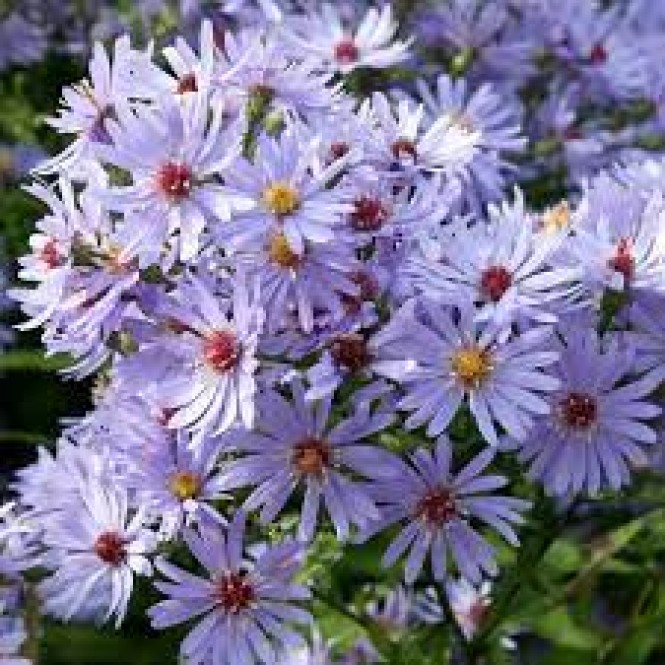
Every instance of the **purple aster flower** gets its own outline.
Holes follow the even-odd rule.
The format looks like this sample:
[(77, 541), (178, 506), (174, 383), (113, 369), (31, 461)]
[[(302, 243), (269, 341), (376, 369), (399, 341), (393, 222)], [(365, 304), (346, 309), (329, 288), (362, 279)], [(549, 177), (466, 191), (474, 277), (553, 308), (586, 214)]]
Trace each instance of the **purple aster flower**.
[(560, 388), (548, 397), (550, 414), (539, 419), (527, 439), (519, 443), (508, 437), (502, 443), (503, 448), (519, 450), (519, 460), (530, 463), (529, 475), (542, 483), (549, 492), (556, 495), (584, 492), (595, 495), (604, 487), (619, 488), (630, 481), (630, 466), (645, 466), (649, 462), (643, 447), (657, 443), (657, 433), (643, 421), (656, 418), (662, 409), (646, 400), (662, 381), (662, 371), (636, 377), (631, 375), (634, 365), (634, 351), (623, 338), (611, 337), (600, 341), (594, 329), (575, 327), (568, 331), (560, 350), (560, 360), (553, 370), (560, 381)]
[(218, 489), (217, 474), (218, 445), (207, 439), (195, 453), (191, 448), (189, 437), (181, 432), (174, 434), (165, 432), (161, 440), (150, 440), (143, 450), (135, 449), (131, 465), (123, 480), (124, 484), (133, 492), (148, 515), (156, 517), (160, 524), (160, 534), (167, 539), (171, 539), (179, 533), (183, 526), (195, 524), (207, 519), (219, 521), (220, 517), (211, 503), (223, 497), (222, 492)]
[(63, 90), (62, 106), (57, 117), (49, 118), (48, 123), (63, 134), (72, 134), (77, 137), (62, 153), (38, 167), (38, 172), (53, 173), (83, 167), (82, 161), (99, 159), (112, 140), (109, 131), (109, 122), (121, 112), (126, 115), (129, 111), (129, 95), (135, 95), (131, 72), (135, 70), (141, 59), (149, 61), (150, 54), (134, 51), (131, 47), (129, 38), (125, 36), (114, 42), (113, 64), (101, 43), (95, 44), (89, 67), (90, 78)]
[(465, 79), (454, 80), (444, 74), (437, 79), (435, 92), (431, 91), (423, 80), (418, 81), (418, 92), (433, 120), (447, 114), (451, 124), (456, 124), (475, 132), (478, 150), (469, 164), (458, 173), (464, 184), (463, 191), (467, 199), (474, 209), (479, 209), (481, 203), (502, 198), (507, 176), (516, 171), (515, 165), (510, 162), (510, 156), (522, 153), (527, 141), (522, 135), (519, 122), (520, 110), (518, 103), (511, 98), (499, 95), (491, 83), (486, 83), (471, 92)]
[(394, 40), (399, 26), (392, 19), (392, 9), (390, 5), (384, 5), (380, 10), (374, 7), (369, 8), (354, 32), (345, 26), (339, 13), (334, 5), (325, 3), (318, 14), (311, 14), (305, 19), (294, 24), (294, 29), (287, 31), (286, 37), (298, 47), (297, 53), (301, 57), (305, 54), (314, 56), (324, 68), (346, 74), (359, 67), (386, 68), (401, 63), (409, 57), (408, 49), (412, 40), (406, 42)]
[(557, 389), (560, 381), (542, 371), (556, 361), (557, 353), (551, 349), (552, 330), (548, 327), (532, 328), (506, 341), (493, 327), (474, 322), (474, 310), (468, 306), (458, 310), (437, 305), (425, 301), (409, 300), (375, 339), (378, 358), (374, 365), (376, 373), (398, 381), (405, 395), (398, 403), (398, 408), (412, 412), (404, 425), (410, 430), (426, 424), (428, 437), (443, 433), (465, 399), (484, 439), (493, 447), (499, 443), (494, 421), (520, 441), (526, 439), (535, 419), (549, 412), (545, 394)]
[(452, 174), (462, 170), (473, 158), (476, 151), (477, 136), (475, 131), (450, 122), (450, 118), (443, 114), (426, 128), (424, 126), (425, 110), (422, 105), (416, 106), (407, 99), (401, 99), (394, 110), (386, 96), (376, 92), (372, 97), (372, 112), (375, 119), (369, 160), (380, 172), (395, 178), (403, 178), (405, 174), (441, 172)]
[(173, 325), (178, 331), (157, 339), (140, 350), (133, 361), (133, 374), (128, 375), (128, 381), (133, 376), (140, 380), (142, 369), (153, 363), (156, 370), (148, 380), (146, 388), (154, 402), (170, 412), (168, 427), (174, 429), (184, 428), (197, 434), (192, 445), (199, 445), (207, 434), (215, 435), (226, 430), (239, 420), (247, 427), (252, 427), (254, 412), (255, 372), (259, 363), (255, 356), (259, 336), (263, 323), (263, 311), (260, 306), (256, 288), (249, 292), (242, 276), (234, 280), (232, 299), (218, 297), (202, 282), (192, 276), (181, 288), (184, 306), (179, 309)]
[(312, 333), (314, 326), (316, 313), (326, 311), (335, 321), (344, 317), (346, 304), (349, 300), (359, 297), (361, 288), (353, 278), (362, 268), (354, 254), (354, 249), (349, 243), (338, 241), (334, 243), (305, 243), (301, 252), (294, 252), (282, 227), (278, 224), (266, 232), (266, 239), (258, 238), (246, 242), (240, 251), (231, 256), (230, 264), (247, 274), (248, 278), (259, 280), (261, 302), (266, 312), (266, 323), (269, 333), (286, 328), (293, 317), (303, 333)]
[(492, 586), (488, 580), (476, 587), (462, 576), (458, 580), (450, 579), (446, 581), (445, 588), (446, 595), (455, 619), (459, 626), (462, 633), (467, 640), (471, 640), (481, 627), (488, 615), (491, 603), (490, 591)]
[(305, 240), (315, 243), (330, 242), (334, 237), (334, 229), (341, 224), (342, 215), (352, 211), (345, 186), (331, 184), (344, 168), (345, 158), (338, 159), (326, 166), (316, 159), (318, 140), (313, 140), (306, 144), (302, 144), (295, 130), (286, 130), (278, 140), (262, 135), (259, 139), (254, 163), (241, 158), (225, 178), (229, 190), (238, 196), (253, 201), (252, 209), (239, 215), (233, 220), (218, 229), (221, 238), (229, 240), (233, 246), (242, 246), (243, 241), (257, 237), (267, 240), (273, 228), (279, 229), (292, 251), (299, 255), (303, 253)]
[(291, 58), (282, 40), (278, 40), (271, 34), (250, 29), (234, 34), (226, 34), (224, 40), (224, 51), (227, 61), (223, 76), (216, 88), (231, 104), (241, 107), (248, 118), (257, 117), (272, 110), (290, 116), (326, 116), (349, 106), (342, 95), (340, 84), (331, 84), (332, 74), (318, 70), (311, 58)]
[(154, 585), (169, 598), (150, 608), (149, 613), (154, 628), (163, 629), (194, 618), (203, 617), (181, 644), (181, 656), (188, 662), (213, 665), (226, 665), (262, 663), (269, 665), (276, 661), (276, 644), (289, 648), (298, 648), (303, 642), (302, 637), (286, 623), (308, 624), (311, 616), (293, 602), (309, 598), (308, 590), (294, 583), (293, 578), (298, 570), (302, 556), (302, 547), (294, 542), (264, 547), (251, 557), (244, 555), (245, 516), (238, 512), (227, 529), (217, 528), (185, 532), (185, 542), (196, 559), (205, 569), (206, 577), (197, 576), (163, 560), (156, 561), (156, 568), (170, 581), (158, 581)]
[(388, 426), (394, 418), (391, 414), (380, 411), (370, 415), (368, 405), (359, 409), (355, 414), (333, 426), (329, 419), (331, 406), (330, 398), (307, 404), (302, 385), (295, 380), (291, 385), (293, 399), (289, 402), (275, 391), (267, 391), (258, 398), (259, 419), (255, 430), (250, 432), (231, 432), (222, 440), (223, 444), (244, 453), (239, 459), (229, 462), (222, 471), (222, 489), (229, 490), (249, 486), (254, 488), (244, 505), (245, 510), (261, 509), (260, 518), (263, 524), (271, 523), (283, 509), (297, 487), (304, 490), (298, 536), (309, 541), (315, 533), (320, 504), (325, 505), (340, 540), (347, 539), (351, 524), (364, 527), (379, 515), (364, 483), (352, 477), (376, 478), (393, 472), (392, 455), (381, 448), (366, 442), (367, 438)]
[(665, 268), (665, 243), (661, 231), (665, 210), (662, 193), (656, 191), (645, 201), (644, 193), (622, 184), (607, 173), (602, 173), (591, 182), (576, 211), (575, 234), (568, 246), (571, 260), (581, 265), (585, 285), (594, 296), (599, 296), (607, 288), (617, 291), (621, 291), (638, 298), (642, 291), (663, 291)]
[(405, 571), (405, 581), (411, 585), (421, 572), (426, 556), (430, 554), (433, 575), (436, 580), (445, 580), (447, 573), (447, 551), (451, 552), (456, 567), (467, 579), (477, 584), (482, 580), (483, 574), (495, 575), (497, 571), (492, 548), (472, 526), (471, 520), (477, 520), (488, 525), (514, 546), (519, 543), (511, 524), (522, 524), (521, 512), (529, 508), (529, 503), (520, 499), (487, 494), (507, 484), (507, 479), (499, 475), (481, 475), (493, 459), (494, 453), (489, 448), (478, 455), (456, 474), (451, 471), (451, 448), (447, 438), (440, 437), (433, 452), (422, 447), (411, 455), (408, 464), (398, 459), (399, 472), (393, 478), (375, 484), (373, 494), (382, 511), (382, 517), (365, 536), (373, 535), (397, 523), (403, 528), (384, 554), (383, 563), (387, 566), (393, 565), (408, 549)]
[(144, 514), (139, 510), (131, 516), (126, 493), (116, 487), (112, 488), (107, 484), (91, 482), (80, 491), (78, 505), (71, 505), (66, 512), (56, 515), (47, 525), (44, 541), (56, 561), (56, 572), (41, 583), (39, 588), (47, 613), (69, 620), (84, 613), (93, 605), (103, 622), (115, 615), (117, 628), (124, 619), (132, 591), (135, 574), (151, 575), (152, 567), (147, 556), (157, 543), (154, 534), (143, 527)]
[(469, 227), (463, 222), (459, 224), (453, 236), (447, 235), (441, 244), (429, 243), (408, 260), (403, 271), (419, 292), (428, 298), (449, 304), (456, 304), (462, 297), (479, 305), (478, 318), (504, 328), (519, 319), (543, 323), (556, 322), (556, 313), (579, 288), (578, 280), (580, 275), (578, 270), (555, 264), (554, 259), (567, 237), (567, 229), (560, 233), (537, 234), (524, 208), (524, 200), (520, 191), (516, 190), (514, 204), (504, 203), (490, 210), (491, 214), (489, 223), (479, 222)]
[(241, 130), (236, 122), (223, 130), (223, 106), (217, 105), (211, 109), (207, 90), (199, 90), (189, 103), (180, 105), (172, 96), (162, 98), (159, 108), (139, 107), (133, 112), (117, 112), (118, 120), (108, 125), (113, 144), (107, 156), (111, 163), (130, 172), (133, 182), (130, 186), (113, 187), (99, 193), (112, 210), (136, 212), (125, 220), (131, 231), (140, 241), (141, 254), (146, 264), (152, 262), (165, 240), (176, 240), (181, 260), (187, 261), (196, 256), (201, 244), (201, 236), (208, 225), (228, 221), (235, 210), (246, 208), (249, 202), (229, 194), (218, 180), (240, 152)]

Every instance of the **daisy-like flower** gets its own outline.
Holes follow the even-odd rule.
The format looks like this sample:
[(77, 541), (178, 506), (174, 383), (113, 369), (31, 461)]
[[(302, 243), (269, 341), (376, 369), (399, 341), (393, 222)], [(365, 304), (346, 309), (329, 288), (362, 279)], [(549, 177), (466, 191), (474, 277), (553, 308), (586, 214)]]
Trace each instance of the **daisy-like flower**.
[(24, 618), (19, 616), (3, 616), (0, 616), (0, 661), (5, 665), (32, 665), (32, 661), (20, 656), (21, 646), (26, 642), (28, 636)]
[(397, 523), (403, 528), (382, 557), (384, 565), (391, 566), (408, 550), (405, 568), (405, 580), (410, 585), (416, 580), (422, 569), (426, 556), (430, 555), (432, 570), (435, 580), (443, 581), (447, 574), (447, 551), (451, 552), (454, 563), (463, 576), (477, 584), (481, 582), (483, 574), (495, 575), (498, 571), (493, 555), (493, 549), (472, 526), (471, 520), (483, 522), (496, 531), (511, 544), (518, 545), (518, 539), (511, 525), (523, 523), (520, 513), (529, 508), (529, 503), (516, 498), (488, 494), (507, 484), (507, 479), (499, 475), (481, 475), (493, 459), (493, 451), (488, 449), (474, 458), (456, 474), (451, 469), (451, 448), (447, 438), (440, 437), (433, 452), (421, 447), (410, 456), (409, 464), (397, 459), (399, 471), (393, 478), (375, 484), (372, 492), (382, 511), (382, 517), (365, 536), (373, 535)]
[(295, 649), (303, 644), (303, 638), (286, 623), (308, 624), (311, 619), (310, 615), (293, 602), (309, 598), (307, 589), (292, 582), (302, 559), (302, 547), (294, 541), (265, 547), (250, 557), (244, 554), (245, 516), (237, 512), (227, 530), (220, 527), (185, 532), (185, 541), (192, 554), (205, 570), (206, 577), (197, 576), (164, 560), (157, 560), (156, 567), (169, 581), (156, 581), (155, 587), (168, 597), (147, 611), (154, 628), (163, 629), (203, 616), (181, 644), (181, 657), (193, 665), (228, 665), (262, 663), (270, 665), (276, 662), (277, 648)]
[(330, 113), (348, 106), (340, 92), (340, 85), (331, 84), (331, 74), (316, 69), (316, 63), (310, 58), (303, 59), (290, 57), (283, 40), (277, 40), (271, 34), (248, 29), (234, 34), (226, 34), (224, 42), (224, 51), (227, 61), (226, 67), (215, 81), (213, 86), (216, 92), (228, 99), (230, 104), (244, 110), (244, 114), (249, 120), (259, 118), (271, 111), (306, 117), (328, 117)]
[(509, 340), (504, 340), (495, 327), (485, 326), (474, 320), (474, 309), (466, 306), (458, 310), (412, 299), (405, 304), (375, 339), (378, 359), (373, 365), (376, 372), (399, 383), (406, 395), (398, 402), (398, 408), (412, 412), (404, 425), (410, 430), (426, 424), (428, 437), (443, 433), (465, 399), (483, 437), (492, 446), (499, 445), (495, 421), (520, 441), (527, 437), (535, 419), (550, 411), (544, 395), (557, 389), (560, 381), (542, 371), (556, 361), (557, 353), (550, 348), (552, 330), (545, 326), (530, 329)]
[(541, 323), (552, 323), (556, 321), (556, 313), (579, 288), (580, 270), (555, 264), (554, 258), (567, 238), (567, 229), (557, 233), (537, 234), (525, 209), (522, 194), (516, 189), (515, 202), (492, 208), (489, 223), (479, 222), (467, 228), (465, 221), (459, 222), (455, 234), (446, 234), (444, 240), (438, 244), (430, 242), (421, 250), (417, 248), (404, 267), (403, 272), (418, 291), (429, 298), (453, 305), (464, 298), (479, 305), (478, 319), (506, 328), (518, 318)]
[(272, 522), (283, 509), (296, 488), (302, 488), (304, 492), (299, 530), (300, 539), (310, 540), (314, 536), (321, 502), (325, 505), (340, 540), (347, 539), (351, 525), (365, 527), (379, 515), (363, 484), (352, 477), (352, 473), (365, 478), (374, 478), (393, 473), (392, 454), (363, 440), (388, 426), (394, 416), (380, 411), (371, 415), (368, 408), (361, 408), (352, 416), (333, 426), (329, 420), (331, 399), (310, 403), (306, 402), (302, 385), (295, 380), (291, 385), (293, 400), (288, 401), (276, 392), (267, 392), (258, 398), (260, 417), (253, 432), (230, 432), (221, 442), (245, 455), (223, 467), (221, 486), (227, 491), (247, 486), (255, 487), (243, 506), (247, 510), (261, 509), (260, 518), (264, 524)]
[(345, 187), (340, 184), (330, 185), (344, 168), (346, 161), (343, 157), (324, 166), (316, 158), (318, 139), (303, 145), (296, 131), (287, 129), (278, 140), (264, 135), (259, 138), (256, 156), (253, 163), (243, 159), (237, 161), (227, 175), (226, 182), (229, 190), (238, 196), (253, 202), (252, 210), (237, 215), (235, 219), (219, 229), (219, 233), (234, 246), (242, 246), (243, 241), (257, 237), (267, 240), (275, 227), (282, 233), (293, 253), (303, 254), (305, 240), (315, 243), (331, 242), (334, 237), (334, 229), (341, 224), (343, 215), (352, 211)]
[(369, 147), (368, 160), (380, 171), (402, 179), (406, 175), (420, 173), (443, 172), (449, 174), (457, 173), (466, 167), (472, 160), (477, 150), (477, 132), (471, 128), (452, 123), (447, 115), (440, 116), (425, 129), (425, 108), (421, 105), (417, 106), (407, 99), (400, 99), (394, 110), (387, 96), (376, 92), (372, 97), (371, 109), (375, 120), (373, 131), (374, 140)]
[(465, 185), (463, 189), (468, 201), (477, 209), (484, 202), (501, 198), (507, 176), (517, 169), (509, 160), (511, 154), (519, 154), (524, 148), (527, 140), (521, 134), (519, 121), (520, 109), (516, 102), (502, 98), (489, 82), (471, 91), (465, 78), (455, 80), (444, 74), (437, 79), (435, 93), (431, 90), (423, 80), (418, 81), (418, 92), (433, 120), (445, 115), (449, 118), (449, 122), (475, 132), (477, 151), (469, 164), (457, 173)]
[(298, 47), (298, 54), (312, 54), (325, 69), (340, 72), (346, 74), (359, 67), (386, 68), (402, 62), (408, 58), (411, 40), (405, 42), (395, 39), (398, 27), (392, 16), (392, 7), (388, 4), (379, 9), (370, 7), (355, 31), (348, 29), (334, 6), (326, 2), (318, 14), (312, 14), (306, 19), (298, 23), (294, 22), (294, 30), (289, 30), (285, 36)]
[(218, 104), (210, 108), (208, 90), (200, 90), (188, 104), (181, 105), (171, 96), (162, 98), (158, 108), (140, 107), (133, 112), (117, 114), (118, 120), (108, 126), (114, 143), (107, 156), (111, 163), (130, 172), (133, 185), (107, 188), (99, 194), (112, 210), (138, 213), (127, 217), (126, 223), (132, 233), (140, 240), (141, 255), (145, 264), (152, 262), (166, 240), (176, 240), (181, 260), (188, 261), (195, 257), (200, 248), (201, 236), (209, 224), (229, 221), (233, 211), (246, 208), (249, 202), (228, 194), (218, 180), (240, 152), (241, 128), (235, 123), (223, 129), (223, 107)]
[(135, 450), (131, 466), (124, 479), (127, 486), (134, 491), (149, 515), (156, 517), (160, 524), (160, 533), (165, 538), (170, 539), (176, 536), (183, 527), (208, 519), (221, 520), (211, 503), (223, 497), (217, 486), (217, 471), (218, 447), (212, 440), (206, 440), (196, 452), (192, 451), (188, 436), (180, 432), (165, 439), (150, 442), (149, 449), (144, 451)]
[(185, 303), (190, 303), (190, 309), (181, 308), (174, 325), (180, 333), (146, 346), (146, 362), (157, 362), (160, 353), (164, 355), (167, 368), (164, 376), (159, 378), (151, 393), (157, 403), (171, 412), (167, 425), (172, 429), (184, 428), (198, 434), (192, 445), (199, 445), (206, 434), (215, 435), (228, 429), (239, 420), (247, 427), (252, 427), (254, 415), (255, 372), (259, 364), (255, 356), (259, 335), (263, 325), (263, 311), (260, 307), (256, 288), (250, 293), (241, 276), (234, 282), (232, 301), (216, 297), (202, 282), (192, 276), (189, 282), (181, 287)]
[(63, 134), (72, 134), (77, 137), (61, 154), (39, 166), (37, 170), (43, 173), (52, 173), (71, 170), (81, 166), (83, 161), (101, 158), (112, 141), (108, 122), (117, 116), (118, 112), (127, 113), (130, 107), (128, 95), (135, 94), (132, 73), (142, 59), (149, 63), (150, 54), (132, 50), (128, 36), (115, 41), (112, 64), (104, 47), (99, 43), (95, 44), (89, 68), (90, 77), (73, 86), (65, 88), (63, 92), (62, 106), (57, 117), (48, 119), (48, 123)]
[(156, 542), (154, 534), (143, 527), (144, 515), (140, 510), (131, 515), (126, 492), (103, 482), (91, 482), (80, 489), (78, 505), (71, 505), (67, 511), (56, 515), (47, 525), (44, 541), (56, 563), (56, 572), (40, 584), (40, 594), (44, 599), (46, 612), (66, 620), (92, 613), (105, 622), (115, 615), (117, 627), (121, 624), (125, 616), (133, 587), (135, 574), (151, 575), (152, 567), (147, 555), (154, 549)]
[(347, 243), (306, 243), (301, 254), (293, 251), (284, 232), (278, 227), (268, 232), (266, 240), (260, 239), (246, 243), (242, 251), (233, 256), (231, 262), (233, 266), (244, 271), (250, 279), (259, 280), (261, 301), (266, 313), (266, 324), (268, 331), (273, 332), (283, 329), (288, 323), (290, 318), (295, 318), (300, 329), (305, 333), (312, 333), (315, 323), (315, 313), (325, 311), (335, 320), (340, 320), (345, 314), (345, 302), (360, 296), (360, 287), (354, 280), (354, 276), (360, 269), (360, 265), (354, 255), (352, 246)]
[(561, 347), (559, 363), (552, 370), (560, 380), (560, 388), (548, 397), (550, 414), (538, 420), (528, 438), (520, 443), (508, 436), (502, 443), (502, 448), (518, 450), (521, 461), (530, 463), (529, 475), (542, 483), (549, 492), (556, 495), (575, 494), (582, 492), (594, 495), (606, 487), (617, 489), (630, 482), (630, 466), (646, 466), (649, 459), (643, 447), (657, 443), (657, 434), (645, 421), (656, 418), (662, 410), (647, 400), (662, 381), (662, 372), (648, 373), (639, 378), (631, 375), (635, 353), (624, 339), (616, 337), (599, 339), (594, 329), (576, 327), (569, 330)]
[(655, 192), (644, 202), (644, 192), (636, 191), (618, 182), (611, 175), (603, 174), (592, 181), (575, 213), (575, 234), (568, 246), (573, 260), (582, 266), (584, 284), (596, 298), (607, 288), (639, 298), (640, 292), (653, 290), (663, 292), (665, 281), (665, 239), (661, 231), (665, 217), (665, 201), (661, 192)]

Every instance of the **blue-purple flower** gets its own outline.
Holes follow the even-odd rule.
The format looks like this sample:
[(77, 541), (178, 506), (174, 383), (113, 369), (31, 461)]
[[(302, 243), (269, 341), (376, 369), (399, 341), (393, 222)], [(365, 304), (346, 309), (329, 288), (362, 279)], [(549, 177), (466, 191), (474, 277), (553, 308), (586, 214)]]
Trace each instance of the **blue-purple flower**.
[(489, 493), (507, 484), (507, 479), (499, 475), (482, 475), (493, 459), (494, 453), (489, 448), (478, 455), (456, 473), (451, 470), (452, 454), (450, 443), (445, 437), (440, 437), (433, 452), (421, 447), (409, 457), (409, 462), (398, 461), (399, 472), (389, 480), (376, 483), (372, 493), (381, 509), (381, 518), (366, 535), (374, 534), (398, 523), (402, 529), (384, 554), (383, 563), (388, 566), (392, 565), (408, 551), (405, 567), (405, 579), (410, 585), (417, 579), (429, 554), (434, 579), (441, 581), (447, 577), (447, 553), (451, 553), (453, 562), (461, 574), (474, 583), (480, 583), (484, 575), (494, 575), (498, 572), (491, 545), (476, 531), (476, 522), (484, 523), (496, 531), (511, 544), (518, 545), (518, 538), (511, 525), (523, 523), (520, 513), (529, 508), (529, 503), (518, 498), (495, 495)]
[(201, 618), (181, 644), (181, 657), (194, 665), (235, 665), (239, 663), (275, 663), (277, 645), (294, 648), (302, 644), (304, 639), (288, 624), (293, 623), (308, 624), (311, 616), (293, 601), (308, 599), (309, 591), (293, 582), (302, 558), (302, 546), (294, 542), (262, 547), (248, 556), (244, 552), (245, 516), (238, 512), (228, 528), (217, 527), (185, 532), (185, 541), (190, 551), (205, 571), (205, 577), (198, 576), (162, 559), (156, 562), (157, 569), (169, 581), (156, 581), (155, 585), (167, 598), (151, 608), (148, 612), (154, 627), (161, 630), (196, 618)]

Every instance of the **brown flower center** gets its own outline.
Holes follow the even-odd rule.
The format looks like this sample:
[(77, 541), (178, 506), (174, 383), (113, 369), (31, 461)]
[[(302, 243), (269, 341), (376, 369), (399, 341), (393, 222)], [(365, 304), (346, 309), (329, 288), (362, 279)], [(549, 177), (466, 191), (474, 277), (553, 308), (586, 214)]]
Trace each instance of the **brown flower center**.
[(125, 561), (127, 554), (124, 542), (120, 535), (114, 532), (103, 532), (97, 539), (94, 545), (94, 551), (101, 560), (113, 566), (118, 566)]
[(350, 224), (353, 229), (357, 231), (379, 231), (389, 218), (389, 213), (383, 205), (380, 199), (373, 197), (363, 195), (354, 201), (354, 209), (350, 215)]
[(296, 270), (300, 265), (303, 258), (292, 250), (284, 233), (278, 232), (271, 237), (268, 247), (268, 256), (271, 262), (285, 269)]
[(481, 274), (480, 290), (484, 296), (493, 302), (498, 302), (510, 287), (512, 283), (512, 277), (510, 272), (503, 266), (490, 266)]
[(156, 179), (157, 189), (161, 192), (168, 198), (172, 200), (177, 201), (188, 197), (193, 186), (193, 181), (192, 172), (189, 166), (183, 163), (179, 163), (170, 161), (162, 165), (157, 173)]
[(440, 526), (450, 521), (459, 515), (454, 496), (450, 490), (446, 488), (438, 488), (432, 490), (425, 495), (419, 502), (416, 509), (416, 516), (432, 526)]
[(331, 158), (331, 162), (342, 158), (349, 152), (350, 148), (349, 144), (345, 142), (332, 142), (330, 146), (329, 153)]
[(177, 94), (183, 94), (193, 92), (197, 92), (198, 88), (196, 75), (192, 71), (179, 79), (177, 87)]
[(326, 441), (313, 437), (309, 437), (295, 444), (293, 452), (293, 464), (296, 470), (301, 474), (321, 476), (326, 468), (330, 465), (332, 458), (332, 453), (330, 447)]
[(222, 607), (230, 614), (237, 614), (251, 606), (255, 598), (255, 590), (245, 574), (241, 573), (226, 573), (218, 582), (215, 594), (217, 600)]
[(417, 149), (415, 143), (411, 140), (405, 138), (401, 138), (392, 143), (391, 150), (395, 159), (400, 160), (406, 158), (408, 158), (415, 162), (417, 159)]
[(221, 373), (229, 370), (236, 366), (240, 356), (240, 348), (236, 336), (230, 331), (222, 331), (214, 331), (210, 336), (205, 339), (203, 345), (203, 354), (205, 362), (216, 371)]
[(563, 422), (568, 428), (580, 430), (587, 429), (596, 423), (598, 414), (597, 403), (594, 397), (588, 394), (576, 392), (570, 392), (560, 401), (558, 412)]
[(591, 63), (595, 65), (601, 65), (605, 63), (608, 58), (608, 54), (606, 49), (604, 45), (599, 42), (594, 45), (589, 54), (589, 58)]
[(626, 238), (622, 238), (618, 242), (615, 255), (609, 260), (608, 264), (613, 270), (622, 274), (626, 281), (628, 281), (634, 276), (635, 262), (632, 253), (630, 240)]
[(336, 336), (332, 341), (330, 347), (331, 356), (338, 365), (347, 369), (353, 372), (357, 372), (363, 369), (370, 361), (370, 354), (365, 340), (362, 335), (355, 333), (344, 333)]

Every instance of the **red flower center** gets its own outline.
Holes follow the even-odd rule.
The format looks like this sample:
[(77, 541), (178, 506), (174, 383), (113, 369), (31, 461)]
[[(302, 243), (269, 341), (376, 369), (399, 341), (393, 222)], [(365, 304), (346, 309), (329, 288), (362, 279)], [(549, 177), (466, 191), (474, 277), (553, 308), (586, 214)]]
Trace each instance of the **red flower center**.
[(379, 292), (379, 286), (376, 279), (370, 273), (363, 271), (356, 271), (351, 274), (350, 278), (352, 282), (360, 287), (360, 293), (357, 295), (352, 295), (345, 293), (340, 293), (340, 298), (348, 314), (356, 314), (360, 312), (363, 302), (367, 302), (375, 299)]
[(329, 153), (330, 151), (331, 161), (334, 161), (343, 157), (349, 152), (350, 146), (345, 142), (333, 142), (330, 146)]
[(94, 550), (98, 557), (104, 562), (114, 566), (118, 566), (126, 559), (127, 553), (125, 549), (125, 544), (120, 535), (114, 532), (103, 532), (97, 539), (94, 546)]
[(216, 331), (204, 340), (203, 347), (203, 355), (206, 363), (216, 371), (222, 373), (227, 371), (236, 366), (240, 356), (240, 351), (238, 342), (236, 337), (231, 331)]
[(219, 580), (216, 591), (216, 598), (222, 607), (229, 613), (234, 614), (238, 614), (252, 604), (255, 598), (255, 592), (253, 587), (244, 573), (227, 573)]
[(608, 264), (613, 270), (622, 274), (627, 281), (633, 277), (634, 273), (635, 263), (632, 254), (630, 240), (623, 237), (617, 244), (615, 256), (610, 259)]
[(189, 166), (183, 163), (167, 162), (159, 168), (156, 178), (156, 182), (158, 190), (171, 199), (177, 201), (185, 198), (189, 196), (193, 185), (192, 172)]
[(50, 239), (44, 245), (38, 257), (46, 264), (47, 268), (52, 269), (60, 265), (60, 257), (58, 251), (56, 242), (54, 239)]
[(400, 160), (404, 158), (408, 158), (415, 162), (417, 159), (417, 149), (415, 143), (411, 140), (403, 138), (400, 138), (393, 143), (391, 147), (392, 153), (396, 160)]
[(491, 266), (482, 273), (480, 287), (483, 295), (493, 302), (497, 302), (501, 299), (512, 283), (512, 277), (509, 271), (504, 266)]
[(364, 368), (370, 360), (370, 354), (365, 340), (362, 335), (355, 333), (338, 334), (332, 341), (330, 347), (330, 352), (332, 357), (337, 364), (353, 372), (357, 372)]
[(457, 517), (458, 512), (454, 496), (450, 490), (446, 488), (438, 488), (432, 490), (423, 497), (418, 504), (416, 512), (417, 516), (430, 525), (440, 526), (448, 522)]
[(322, 476), (323, 472), (330, 464), (332, 457), (330, 448), (326, 441), (313, 437), (309, 437), (295, 444), (293, 455), (293, 464), (297, 471), (302, 474)]
[(606, 49), (604, 45), (599, 42), (594, 45), (589, 54), (589, 58), (591, 63), (595, 65), (601, 65), (605, 63), (608, 58), (608, 54)]
[(354, 209), (350, 216), (350, 223), (352, 228), (357, 231), (379, 231), (389, 217), (389, 213), (383, 205), (380, 199), (373, 197), (363, 195), (354, 201)]
[(347, 38), (338, 43), (335, 47), (334, 52), (334, 56), (336, 61), (342, 64), (350, 64), (356, 62), (359, 56), (359, 49), (351, 38)]
[(584, 393), (570, 392), (560, 403), (559, 408), (559, 412), (563, 421), (567, 427), (574, 429), (586, 429), (592, 426), (597, 420), (597, 403), (593, 396)]
[(198, 88), (196, 76), (192, 71), (179, 79), (177, 87), (177, 94), (183, 94), (191, 92), (197, 92)]

